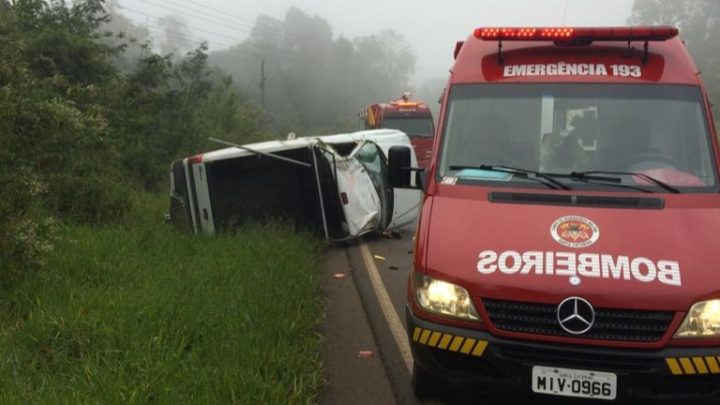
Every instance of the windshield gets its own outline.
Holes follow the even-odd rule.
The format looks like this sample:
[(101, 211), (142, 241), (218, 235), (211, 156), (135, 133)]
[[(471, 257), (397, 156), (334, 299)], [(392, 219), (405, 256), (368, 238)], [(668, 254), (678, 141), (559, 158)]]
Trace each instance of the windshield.
[(433, 137), (433, 123), (431, 117), (385, 117), (383, 120), (383, 128), (400, 130), (410, 136)]
[(392, 219), (394, 199), (393, 201), (393, 191), (388, 182), (389, 177), (382, 150), (374, 143), (366, 142), (357, 152), (354, 156), (365, 167), (366, 171), (370, 178), (381, 201), (381, 222), (380, 229), (385, 229)]
[[(519, 176), (469, 172), (462, 166), (504, 165), (547, 173), (569, 174), (573, 172), (607, 171), (643, 173), (685, 191), (711, 192), (716, 190), (716, 178), (700, 90), (696, 87), (672, 85), (554, 84), (516, 84), (486, 85), (455, 85), (451, 91), (441, 155), (439, 176), (470, 179), (474, 182), (543, 187)], [(606, 189), (613, 185), (594, 182), (577, 185), (569, 177), (564, 180), (574, 188)], [(644, 185), (651, 189), (658, 186), (636, 176), (622, 176), (623, 183)]]

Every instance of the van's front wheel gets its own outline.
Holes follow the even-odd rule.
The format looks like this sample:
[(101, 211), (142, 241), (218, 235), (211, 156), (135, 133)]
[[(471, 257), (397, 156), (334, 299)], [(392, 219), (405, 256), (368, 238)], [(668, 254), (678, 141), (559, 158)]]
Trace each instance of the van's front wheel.
[(443, 398), (447, 390), (447, 382), (428, 373), (416, 364), (413, 365), (412, 384), (413, 394), (419, 399), (428, 399), (432, 398), (439, 399)]

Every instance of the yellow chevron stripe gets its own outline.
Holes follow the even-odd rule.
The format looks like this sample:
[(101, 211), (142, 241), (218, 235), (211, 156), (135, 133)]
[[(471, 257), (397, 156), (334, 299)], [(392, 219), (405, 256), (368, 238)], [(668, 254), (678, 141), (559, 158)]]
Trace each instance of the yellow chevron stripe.
[(705, 359), (707, 363), (709, 369), (711, 373), (716, 374), (720, 373), (720, 368), (714, 356), (706, 356)]
[(473, 347), (474, 347), (476, 340), (468, 337), (460, 350), (461, 353), (465, 354), (469, 354)]
[(483, 354), (489, 342), (481, 340), (479, 341), (478, 341), (472, 353), (473, 356), (481, 357)]
[(453, 335), (449, 334), (444, 334), (438, 346), (438, 348), (442, 349), (446, 349), (450, 343), (453, 337)]
[(678, 362), (675, 358), (666, 358), (666, 362), (670, 370), (673, 375), (681, 375), (684, 373), (683, 372)]
[(463, 342), (464, 338), (459, 336), (456, 336), (453, 341), (449, 348), (450, 351), (457, 352), (460, 347), (461, 343)]
[(442, 334), (441, 332), (434, 331), (431, 336), (429, 340), (428, 345), (432, 347), (435, 347)]
[[(481, 357), (488, 345), (488, 341), (478, 340), (471, 338), (467, 338), (450, 334), (418, 327), (414, 327), (413, 331), (412, 340), (420, 344), (426, 345), (440, 349)], [(680, 367), (675, 359), (666, 359), (672, 371), (671, 360), (682, 374)], [(714, 367), (718, 367), (718, 363), (714, 363)]]
[(689, 375), (693, 375), (696, 374), (695, 370), (689, 358), (685, 357), (679, 359), (685, 374)]
[(692, 359), (699, 374), (708, 374), (708, 370), (704, 361), (702, 357), (693, 357)]
[(424, 344), (422, 345), (426, 344), (431, 332), (431, 331), (426, 329), (422, 332), (419, 343)]

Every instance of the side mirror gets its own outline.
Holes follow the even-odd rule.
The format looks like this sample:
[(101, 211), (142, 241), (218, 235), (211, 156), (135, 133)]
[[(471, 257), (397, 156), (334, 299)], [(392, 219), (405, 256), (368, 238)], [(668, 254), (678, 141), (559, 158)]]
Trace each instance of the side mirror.
[(389, 178), (391, 186), (395, 188), (412, 188), (411, 183), (411, 151), (409, 147), (405, 146), (393, 146), (389, 148), (388, 157)]

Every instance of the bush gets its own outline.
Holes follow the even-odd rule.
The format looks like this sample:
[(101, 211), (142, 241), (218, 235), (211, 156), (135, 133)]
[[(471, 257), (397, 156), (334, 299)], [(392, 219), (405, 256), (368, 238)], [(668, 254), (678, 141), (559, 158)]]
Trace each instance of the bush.
[[(0, 174), (3, 186), (0, 190), (0, 259), (6, 271), (0, 273), (0, 283), (9, 284), (9, 273), (21, 274), (42, 264), (42, 255), (52, 247), (52, 224), (58, 221), (99, 225), (127, 221), (140, 190), (158, 190), (167, 182), (167, 170), (172, 160), (210, 147), (206, 137), (228, 133), (251, 137), (261, 127), (256, 114), (243, 109), (237, 96), (207, 66), (206, 47), (202, 46), (175, 64), (171, 59), (146, 51), (133, 74), (126, 75), (116, 70), (111, 62), (124, 48), (124, 44), (113, 44), (96, 32), (107, 19), (102, 0), (84, 0), (67, 7), (63, 0), (17, 0), (11, 4), (0, 0), (0, 157), (14, 169)], [(228, 118), (218, 122), (219, 111)]]
[(17, 171), (9, 172), (5, 171), (0, 177), (0, 181), (3, 185), (3, 194), (10, 198), (0, 198), (0, 291), (6, 291), (26, 276), (33, 273), (44, 264), (45, 257), (53, 248), (55, 226), (56, 222), (52, 217), (45, 215), (37, 202), (37, 198), (44, 190), (42, 183), (29, 177), (16, 177)]

